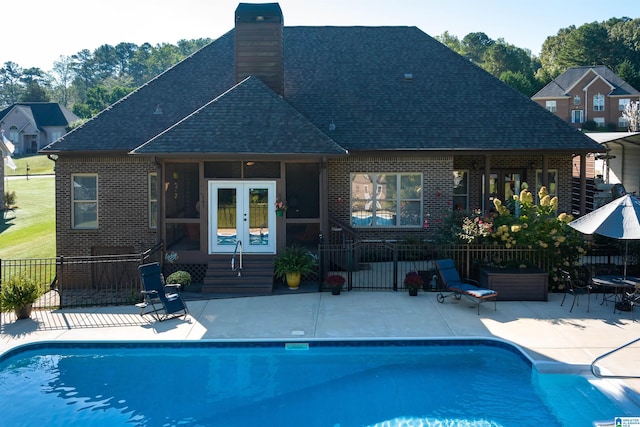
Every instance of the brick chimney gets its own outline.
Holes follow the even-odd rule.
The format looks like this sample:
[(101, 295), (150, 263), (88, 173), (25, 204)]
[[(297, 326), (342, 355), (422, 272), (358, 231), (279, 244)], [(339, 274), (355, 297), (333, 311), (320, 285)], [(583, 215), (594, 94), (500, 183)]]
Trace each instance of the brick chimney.
[(264, 83), (281, 96), (284, 96), (283, 28), (283, 17), (281, 9), (278, 3), (264, 3), (260, 4), (240, 3), (235, 12), (235, 79), (237, 83), (249, 76), (259, 77)]

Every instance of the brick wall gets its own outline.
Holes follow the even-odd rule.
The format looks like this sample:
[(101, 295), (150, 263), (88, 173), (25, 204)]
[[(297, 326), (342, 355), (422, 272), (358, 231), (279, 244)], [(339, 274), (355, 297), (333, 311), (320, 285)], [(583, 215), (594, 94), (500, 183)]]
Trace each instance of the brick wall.
[[(329, 161), (328, 173), (329, 177), (328, 204), (330, 214), (350, 225), (350, 173), (382, 173), (419, 172), (423, 174), (423, 213), (428, 222), (429, 227), (395, 228), (357, 228), (362, 239), (400, 239), (409, 238), (430, 239), (437, 232), (444, 216), (452, 211), (453, 187), (452, 171), (461, 169), (469, 171), (469, 209), (479, 209), (482, 205), (482, 181), (484, 158), (480, 156), (443, 156), (433, 155), (411, 156), (381, 156), (357, 157), (353, 155), (348, 158), (334, 159)], [(533, 154), (519, 156), (493, 156), (491, 160), (492, 170), (511, 170), (524, 172), (523, 180), (534, 194), (539, 190), (535, 188), (535, 171), (542, 168), (542, 156)], [(547, 168), (558, 170), (558, 186), (559, 212), (571, 212), (572, 157), (568, 154), (547, 157)]]
[[(103, 158), (99, 157), (71, 158), (62, 155), (56, 163), (56, 240), (57, 255), (68, 256), (83, 256), (92, 254), (92, 248), (99, 247), (134, 247), (136, 252), (147, 249), (157, 242), (157, 231), (149, 228), (148, 209), (148, 173), (157, 171), (157, 165), (149, 159), (135, 156), (124, 155)], [(71, 195), (72, 173), (94, 173), (98, 175), (98, 228), (93, 230), (72, 230), (71, 213)]]
[(351, 187), (350, 178), (350, 173), (395, 173), (418, 172), (423, 174), (423, 190), (425, 196), (423, 200), (423, 214), (428, 221), (429, 226), (425, 229), (421, 223), (420, 227), (402, 228), (392, 228), (358, 229), (360, 236), (364, 239), (397, 239), (410, 238), (427, 239), (432, 236), (445, 213), (451, 210), (453, 158), (449, 156), (429, 156), (419, 157), (408, 155), (404, 156), (364, 156), (360, 157), (352, 156), (348, 158), (330, 160), (328, 166), (328, 177), (329, 185), (328, 196), (329, 200), (328, 207), (330, 214), (349, 224), (350, 220), (350, 191)]

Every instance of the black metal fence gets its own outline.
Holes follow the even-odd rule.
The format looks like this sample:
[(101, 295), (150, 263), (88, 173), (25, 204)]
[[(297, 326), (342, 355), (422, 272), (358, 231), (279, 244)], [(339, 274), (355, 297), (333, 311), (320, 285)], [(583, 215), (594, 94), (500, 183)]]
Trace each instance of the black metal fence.
[[(415, 271), (422, 277), (425, 291), (438, 290), (438, 282), (434, 280), (436, 259), (452, 258), (462, 276), (478, 279), (480, 263), (493, 259), (516, 263), (526, 259), (528, 266), (536, 266), (550, 272), (552, 267), (544, 251), (528, 248), (508, 248), (493, 246), (442, 245), (430, 243), (410, 243), (395, 241), (369, 240), (318, 246), (319, 271), (304, 279), (319, 283), (322, 290), (324, 278), (331, 274), (342, 275), (347, 280), (345, 285), (348, 290), (396, 291), (405, 289), (403, 282), (407, 273)], [(160, 245), (143, 253), (135, 254), (37, 259), (0, 260), (0, 285), (13, 276), (27, 275), (39, 284), (42, 295), (33, 307), (50, 309), (72, 307), (133, 304), (140, 301), (140, 286), (137, 268), (140, 264), (160, 260), (162, 249)], [(630, 245), (628, 251), (624, 245), (593, 245), (579, 261), (590, 269), (593, 275), (622, 273), (626, 258), (628, 275), (640, 275), (638, 264), (640, 245)], [(164, 274), (169, 274), (178, 267), (169, 264)], [(204, 276), (204, 270), (194, 276), (195, 284)]]
[(137, 267), (143, 263), (159, 261), (161, 247), (159, 246), (139, 254), (110, 255), (79, 257), (61, 257), (38, 259), (0, 259), (0, 286), (12, 277), (26, 275), (38, 284), (42, 296), (32, 305), (36, 309), (51, 309), (71, 307), (133, 304), (140, 301), (141, 289)]
[[(439, 290), (437, 281), (432, 280), (435, 274), (434, 260), (448, 258), (453, 259), (461, 275), (478, 280), (480, 267), (498, 259), (502, 264), (514, 265), (525, 264), (531, 267), (537, 267), (549, 272), (561, 266), (553, 266), (547, 252), (536, 248), (469, 245), (442, 245), (430, 243), (406, 243), (395, 241), (365, 240), (356, 242), (319, 246), (319, 279), (321, 284), (328, 275), (335, 274), (345, 276), (347, 290), (394, 290), (405, 289), (403, 282), (407, 273), (416, 272), (423, 278), (424, 290)], [(619, 245), (592, 245), (579, 262), (589, 268), (593, 275), (602, 274), (622, 273), (625, 257)], [(638, 249), (630, 248), (627, 258), (628, 275), (640, 271), (638, 267)]]

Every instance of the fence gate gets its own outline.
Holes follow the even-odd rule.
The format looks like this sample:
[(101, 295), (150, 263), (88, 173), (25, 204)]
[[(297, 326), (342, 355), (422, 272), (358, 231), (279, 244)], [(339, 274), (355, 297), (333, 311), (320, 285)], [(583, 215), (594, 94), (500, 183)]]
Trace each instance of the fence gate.
[(435, 254), (430, 246), (426, 245), (404, 244), (393, 241), (365, 240), (352, 243), (329, 245), (319, 245), (321, 281), (328, 275), (333, 274), (343, 275), (347, 280), (346, 284), (349, 290), (382, 290), (386, 291), (404, 289), (404, 277), (408, 272), (415, 271), (419, 273), (428, 285), (435, 271), (433, 262)]

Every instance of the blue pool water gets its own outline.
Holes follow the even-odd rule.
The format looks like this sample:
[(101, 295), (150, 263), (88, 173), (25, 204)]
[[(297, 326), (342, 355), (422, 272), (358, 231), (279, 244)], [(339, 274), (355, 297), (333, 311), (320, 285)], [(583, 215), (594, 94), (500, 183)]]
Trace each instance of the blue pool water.
[(336, 427), (359, 426), (519, 426), (592, 426), (594, 420), (612, 421), (615, 416), (637, 416), (604, 396), (584, 378), (579, 376), (538, 373), (527, 358), (516, 348), (501, 340), (466, 340), (313, 341), (309, 342), (223, 342), (215, 341), (113, 343), (47, 342), (20, 347), (0, 356), (0, 401), (2, 405), (1, 425), (182, 426), (321, 426)]

